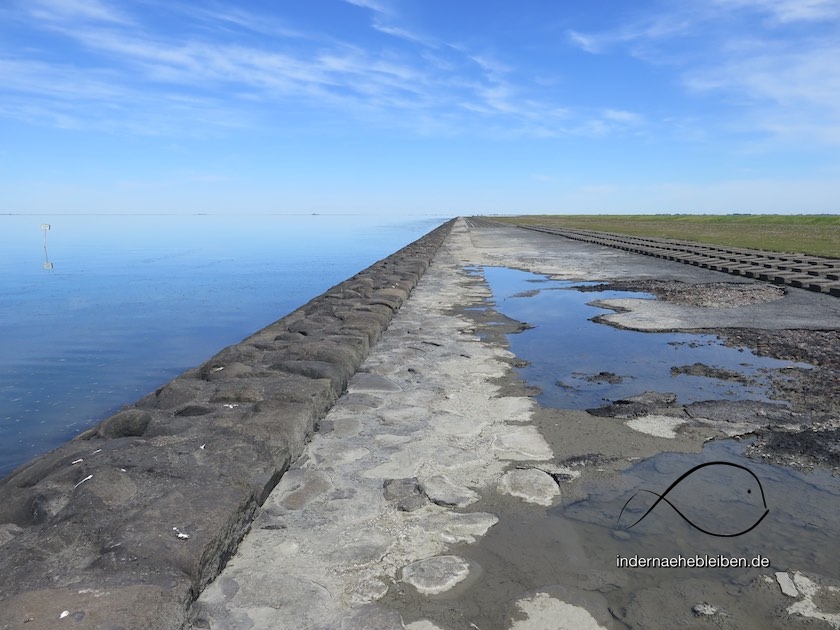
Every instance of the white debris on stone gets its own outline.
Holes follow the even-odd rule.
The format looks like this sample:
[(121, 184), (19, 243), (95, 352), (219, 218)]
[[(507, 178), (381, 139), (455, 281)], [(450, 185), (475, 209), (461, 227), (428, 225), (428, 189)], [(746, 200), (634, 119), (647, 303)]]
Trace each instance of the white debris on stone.
[(527, 502), (545, 506), (550, 506), (560, 494), (560, 490), (552, 477), (541, 470), (533, 469), (518, 469), (506, 472), (498, 484), (501, 492), (520, 498)]
[(405, 625), (406, 630), (444, 630), (428, 620), (420, 620)]
[(787, 608), (788, 614), (823, 620), (832, 628), (840, 629), (840, 613), (827, 612), (821, 611), (813, 599), (818, 597), (823, 598), (827, 594), (832, 594), (834, 598), (840, 597), (840, 587), (820, 586), (798, 571), (792, 576), (795, 586), (804, 598)]
[(586, 609), (572, 605), (552, 597), (546, 593), (539, 593), (532, 597), (523, 599), (516, 602), (518, 612), (527, 615), (527, 619), (514, 621), (509, 630), (605, 630)]
[(457, 556), (450, 555), (429, 558), (412, 563), (402, 569), (402, 580), (409, 584), (422, 594), (429, 595), (438, 594), (449, 590), (466, 578), (470, 571), (469, 562)]
[(787, 572), (776, 572), (775, 576), (782, 593), (787, 596), (795, 598), (798, 597), (799, 593), (793, 581)]
[(685, 420), (673, 417), (658, 415), (648, 415), (628, 420), (625, 424), (632, 429), (653, 436), (672, 439), (676, 438), (676, 430), (686, 422)]
[(81, 480), (77, 483), (75, 484), (74, 489), (79, 487), (80, 485), (93, 478), (93, 474), (91, 474)]

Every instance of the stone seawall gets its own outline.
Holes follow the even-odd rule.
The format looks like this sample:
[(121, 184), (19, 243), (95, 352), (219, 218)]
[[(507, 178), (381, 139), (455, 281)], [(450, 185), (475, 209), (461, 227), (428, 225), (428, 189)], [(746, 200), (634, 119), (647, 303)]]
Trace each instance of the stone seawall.
[(180, 376), (57, 449), (26, 464), (0, 482), (0, 628), (181, 628), (187, 623), (187, 608), (224, 566), (247, 531), (254, 514), (302, 448), (430, 264), (452, 227), (453, 220), (335, 287), (290, 314)]

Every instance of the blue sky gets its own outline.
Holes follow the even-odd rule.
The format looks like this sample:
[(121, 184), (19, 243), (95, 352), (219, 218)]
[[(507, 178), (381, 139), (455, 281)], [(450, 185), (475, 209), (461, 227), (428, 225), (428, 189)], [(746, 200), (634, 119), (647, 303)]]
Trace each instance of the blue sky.
[(0, 213), (50, 214), (80, 212), (375, 213), (405, 216), (486, 213), (695, 212), (840, 212), (840, 3), (835, 0), (594, 0), (583, 2), (552, 0), (305, 0), (232, 2), (189, 0), (4, 0), (0, 16)]

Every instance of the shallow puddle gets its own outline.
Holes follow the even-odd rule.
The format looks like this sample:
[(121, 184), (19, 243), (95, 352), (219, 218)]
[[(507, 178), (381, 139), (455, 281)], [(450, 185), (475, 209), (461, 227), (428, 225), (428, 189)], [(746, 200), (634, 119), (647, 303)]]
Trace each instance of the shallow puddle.
[[(483, 628), (496, 626), (516, 598), (530, 592), (552, 592), (562, 600), (609, 610), (616, 627), (705, 627), (760, 628), (825, 627), (819, 621), (788, 615), (786, 607), (803, 598), (782, 596), (776, 572), (801, 573), (836, 583), (840, 580), (840, 479), (823, 470), (806, 473), (750, 460), (743, 455), (747, 441), (727, 440), (708, 442), (700, 453), (663, 453), (638, 462), (614, 478), (594, 480), (582, 487), (586, 498), (544, 511), (497, 506), (500, 520), (478, 545), (456, 551), (484, 567), (483, 589), (473, 589), (449, 608)], [(674, 392), (682, 404), (703, 400), (769, 400), (771, 372), (792, 364), (756, 356), (747, 349), (729, 348), (710, 335), (633, 332), (590, 321), (605, 310), (586, 304), (597, 299), (620, 297), (651, 297), (639, 293), (580, 291), (587, 283), (555, 281), (526, 272), (490, 267), (484, 269), (497, 312), (535, 327), (507, 337), (512, 351), (530, 365), (516, 370), (526, 383), (543, 388), (537, 400), (544, 406), (566, 409), (587, 409), (646, 391)], [(746, 376), (744, 382), (675, 373), (670, 368), (698, 363)], [(836, 603), (815, 599), (821, 614), (834, 615)], [(678, 566), (638, 566), (645, 563), (674, 563)], [(598, 466), (597, 457), (586, 465)]]
[[(840, 580), (840, 480), (825, 471), (801, 472), (748, 460), (742, 453), (745, 444), (732, 439), (708, 443), (700, 454), (664, 453), (640, 462), (623, 473), (614, 484), (599, 483), (589, 486), (589, 496), (584, 500), (556, 508), (552, 516), (572, 519), (585, 529), (584, 546), (595, 557), (686, 557), (700, 555), (753, 558), (764, 556), (775, 571), (787, 569), (809, 571)], [(720, 568), (687, 568), (695, 576), (720, 576)], [(637, 579), (643, 579), (649, 568), (623, 567)], [(683, 479), (665, 494), (669, 487), (684, 475)]]
[[(536, 400), (544, 406), (569, 409), (588, 409), (647, 391), (675, 393), (677, 403), (685, 404), (707, 400), (770, 400), (770, 371), (780, 378), (782, 368), (807, 365), (757, 356), (747, 349), (726, 347), (713, 335), (640, 332), (620, 329), (592, 321), (595, 317), (612, 311), (588, 304), (596, 300), (619, 298), (652, 298), (649, 294), (621, 291), (582, 291), (581, 288), (597, 284), (554, 280), (532, 273), (500, 267), (484, 267), (484, 275), (493, 293), (496, 310), (513, 319), (527, 323), (534, 328), (509, 337), (511, 351), (530, 364), (517, 370), (523, 379), (543, 390)], [(721, 376), (698, 375), (697, 364), (701, 364), (699, 372)]]
[[(827, 472), (799, 473), (776, 466), (753, 463), (741, 455), (744, 444), (729, 440), (709, 443), (700, 454), (664, 453), (641, 462), (611, 482), (591, 482), (588, 498), (543, 512), (528, 509), (500, 510), (500, 520), (477, 545), (454, 550), (480, 565), (485, 571), (482, 586), (447, 604), (481, 628), (495, 628), (516, 599), (533, 592), (555, 593), (561, 600), (608, 609), (619, 622), (607, 627), (707, 627), (750, 628), (835, 627), (788, 615), (784, 609), (803, 598), (782, 596), (776, 572), (800, 573), (836, 584), (840, 579), (840, 483)], [(696, 471), (666, 495), (674, 507), (662, 502), (634, 527), (627, 528), (651, 506), (652, 500), (632, 511), (632, 519), (623, 508), (629, 499), (649, 491), (662, 495), (678, 477), (704, 463), (714, 464)], [(719, 612), (702, 622), (694, 608), (705, 603)], [(728, 538), (701, 532), (697, 526), (723, 534), (737, 533), (759, 521), (751, 530)], [(835, 603), (817, 601), (821, 612), (837, 614)], [(745, 466), (749, 473), (738, 467), (727, 470), (722, 461)], [(674, 508), (679, 509), (693, 524), (681, 518)]]

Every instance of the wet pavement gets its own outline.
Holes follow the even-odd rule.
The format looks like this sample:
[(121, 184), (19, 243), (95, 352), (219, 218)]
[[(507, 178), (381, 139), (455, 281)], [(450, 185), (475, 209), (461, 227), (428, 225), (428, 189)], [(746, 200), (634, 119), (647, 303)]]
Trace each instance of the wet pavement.
[[(787, 328), (830, 335), (840, 326), (840, 299), (793, 289), (780, 293), (759, 291), (740, 306), (732, 298), (702, 306), (643, 290), (625, 293), (650, 282), (665, 283), (678, 294), (721, 294), (721, 274), (513, 228), (472, 227), (459, 220), (428, 271), (305, 451), (266, 501), (250, 532), (220, 577), (202, 595), (194, 609), (194, 628), (393, 628), (426, 629), (694, 627), (741, 628), (840, 628), (840, 479), (827, 467), (797, 468), (763, 460), (761, 442), (779, 434), (806, 444), (811, 431), (832, 432), (840, 425), (829, 389), (806, 405), (798, 397), (779, 398), (809, 379), (832, 383), (832, 358), (772, 357), (767, 348), (735, 343), (720, 332), (750, 329), (784, 335)], [(725, 282), (729, 295), (754, 294), (755, 282)], [(651, 558), (706, 566), (638, 567)], [(724, 558), (756, 562), (759, 566), (719, 567)], [(626, 283), (621, 289), (594, 286)]]

